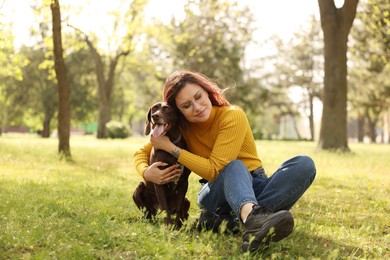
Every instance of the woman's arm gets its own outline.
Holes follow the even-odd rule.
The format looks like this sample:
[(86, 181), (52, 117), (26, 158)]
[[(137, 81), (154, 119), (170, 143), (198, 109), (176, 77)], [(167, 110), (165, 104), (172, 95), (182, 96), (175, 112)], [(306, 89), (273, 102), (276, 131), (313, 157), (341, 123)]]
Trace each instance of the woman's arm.
[(134, 163), (135, 167), (138, 173), (146, 180), (160, 185), (173, 181), (179, 177), (182, 172), (182, 168), (177, 165), (173, 165), (163, 170), (162, 171), (159, 167), (168, 165), (163, 162), (156, 162), (150, 165), (149, 164), (149, 159), (152, 147), (151, 143), (148, 143), (139, 150), (133, 155)]
[(152, 148), (152, 146), (150, 142), (149, 142), (144, 145), (144, 146), (134, 153), (133, 157), (134, 165), (138, 173), (143, 177), (143, 175), (145, 171), (149, 166), (149, 161), (150, 155)]
[[(152, 138), (151, 141), (154, 147), (164, 150), (168, 152), (174, 151), (178, 151), (178, 161), (200, 176), (210, 181), (214, 180), (219, 172), (229, 163), (237, 158), (243, 146), (244, 141), (248, 134), (251, 135), (249, 124), (243, 111), (237, 108), (238, 109), (228, 109), (218, 117), (217, 122), (213, 122), (213, 128), (202, 137), (187, 136), (186, 138), (200, 138), (204, 142), (215, 143), (210, 151), (202, 155), (197, 155), (186, 150), (176, 149), (174, 145), (165, 137)], [(206, 140), (208, 135), (215, 136), (213, 140)], [(248, 154), (252, 157), (256, 157), (258, 154), (249, 154), (253, 152), (249, 150)], [(261, 164), (260, 160), (258, 164)]]
[[(186, 166), (203, 178), (209, 181), (213, 181), (223, 168), (233, 160), (237, 159), (242, 148), (247, 134), (250, 133), (249, 124), (244, 113), (241, 109), (229, 109), (219, 116), (218, 124), (214, 125), (217, 122), (214, 122), (210, 134), (215, 136), (215, 141), (209, 154), (200, 155), (200, 156), (185, 150), (182, 151), (178, 161)], [(203, 139), (204, 142), (206, 136)]]

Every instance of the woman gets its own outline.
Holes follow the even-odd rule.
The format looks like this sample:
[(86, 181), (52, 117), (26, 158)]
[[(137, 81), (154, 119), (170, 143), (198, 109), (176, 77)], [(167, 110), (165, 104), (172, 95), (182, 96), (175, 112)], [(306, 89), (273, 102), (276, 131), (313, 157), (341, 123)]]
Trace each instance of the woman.
[(200, 226), (218, 231), (218, 225), (225, 219), (228, 223), (228, 227), (232, 228), (232, 213), (241, 221), (243, 230), (243, 243), (242, 248), (243, 252), (258, 250), (272, 242), (276, 242), (288, 236), (293, 231), (294, 221), (290, 209), (312, 183), (315, 177), (316, 171), (314, 163), (309, 157), (304, 155), (293, 157), (282, 164), (272, 176), (268, 178), (262, 166), (262, 162), (258, 156), (254, 139), (247, 119), (243, 111), (239, 108), (230, 104), (225, 98), (221, 89), (214, 83), (202, 74), (188, 71), (177, 71), (168, 77), (164, 85), (163, 99), (176, 109), (181, 123), (181, 132), (188, 145), (188, 150), (178, 148), (164, 136), (150, 138), (150, 142), (134, 154), (134, 161), (137, 171), (147, 180), (158, 184), (162, 184), (172, 181), (180, 175), (180, 170), (175, 165), (162, 171), (157, 167), (163, 164), (158, 162), (148, 166), (148, 160), (151, 147), (164, 150), (175, 156), (180, 164), (184, 165), (205, 180), (198, 194), (198, 202), (203, 210), (199, 219)]

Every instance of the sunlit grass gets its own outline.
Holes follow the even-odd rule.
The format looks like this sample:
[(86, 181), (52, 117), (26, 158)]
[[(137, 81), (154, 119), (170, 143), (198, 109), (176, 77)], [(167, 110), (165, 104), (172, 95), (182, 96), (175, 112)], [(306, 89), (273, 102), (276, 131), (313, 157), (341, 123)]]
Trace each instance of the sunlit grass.
[(188, 196), (191, 202), (189, 223), (180, 231), (168, 229), (159, 222), (153, 224), (144, 220), (130, 197), (140, 178), (133, 168), (132, 155), (146, 140), (145, 138), (131, 138), (123, 140), (98, 140), (91, 136), (71, 138), (72, 162), (60, 160), (57, 155), (57, 139), (40, 139), (29, 135), (2, 135), (0, 139), (0, 259), (19, 259), (23, 258), (42, 259), (208, 259), (252, 258), (295, 259), (382, 259), (389, 258), (389, 240), (390, 156), (390, 145), (379, 145), (349, 144), (353, 153), (347, 154), (325, 152), (316, 150), (316, 144), (312, 142), (293, 142), (257, 141), (258, 150), (268, 174), (272, 173), (281, 162), (297, 154), (307, 154), (313, 157), (317, 167), (317, 176), (312, 186), (292, 209), (296, 224), (294, 232), (286, 239), (272, 246), (266, 251), (253, 256), (241, 253), (241, 237), (207, 233), (198, 234), (189, 228), (200, 213), (195, 199), (199, 188), (197, 175), (191, 175)]

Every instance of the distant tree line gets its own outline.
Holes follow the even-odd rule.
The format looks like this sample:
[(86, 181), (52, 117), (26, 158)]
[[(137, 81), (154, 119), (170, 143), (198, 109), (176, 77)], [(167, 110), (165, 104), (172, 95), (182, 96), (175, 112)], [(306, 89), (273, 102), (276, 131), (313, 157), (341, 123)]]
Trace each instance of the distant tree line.
[[(67, 69), (67, 78), (70, 89), (70, 118), (73, 126), (97, 121), (98, 130), (96, 134), (98, 138), (108, 138), (106, 124), (113, 119), (128, 125), (143, 119), (150, 104), (161, 99), (161, 88), (166, 77), (175, 69), (187, 69), (199, 71), (213, 79), (222, 87), (231, 87), (227, 94), (230, 101), (244, 108), (257, 138), (266, 138), (279, 135), (279, 125), (283, 117), (288, 115), (297, 120), (303, 116), (309, 123), (311, 141), (315, 138), (314, 106), (314, 100), (324, 102), (323, 120), (328, 118), (329, 122), (323, 122), (321, 145), (328, 136), (337, 143), (327, 142), (323, 149), (348, 149), (346, 133), (336, 130), (342, 127), (344, 132), (349, 120), (359, 121), (358, 140), (362, 141), (367, 134), (373, 142), (376, 138), (378, 127), (388, 132), (389, 110), (390, 106), (389, 49), (390, 6), (388, 0), (360, 0), (355, 18), (354, 0), (345, 1), (343, 9), (336, 9), (332, 0), (318, 0), (322, 18), (314, 17), (289, 40), (274, 38), (258, 45), (272, 43), (276, 50), (249, 62), (247, 46), (254, 43), (253, 34), (257, 25), (250, 9), (237, 1), (217, 0), (187, 0), (184, 9), (185, 19), (173, 17), (168, 25), (158, 20), (146, 20), (144, 11), (147, 1), (135, 0), (110, 15), (113, 21), (111, 34), (108, 40), (110, 48), (102, 48), (99, 44), (102, 40), (92, 33), (87, 33), (69, 22), (66, 15), (73, 11), (71, 6), (62, 7), (62, 32), (64, 63)], [(30, 27), (34, 44), (15, 49), (10, 25), (0, 21), (0, 135), (8, 125), (26, 126), (37, 131), (44, 137), (48, 137), (58, 124), (58, 84), (54, 68), (54, 60), (51, 10), (45, 1), (36, 1), (34, 8), (36, 22)], [(345, 79), (338, 82), (333, 80), (343, 76), (338, 69), (330, 74), (326, 67), (340, 57), (335, 50), (329, 49), (328, 56), (324, 56), (324, 49), (328, 40), (323, 28), (333, 21), (328, 19), (343, 20), (340, 15), (351, 15), (349, 23), (339, 36), (344, 38), (345, 48)], [(325, 8), (333, 8), (341, 14), (332, 18), (324, 18)], [(291, 89), (299, 89), (301, 94), (300, 101), (292, 100), (288, 94)], [(345, 100), (340, 99), (337, 95), (346, 96)], [(334, 135), (341, 135), (340, 140)]]

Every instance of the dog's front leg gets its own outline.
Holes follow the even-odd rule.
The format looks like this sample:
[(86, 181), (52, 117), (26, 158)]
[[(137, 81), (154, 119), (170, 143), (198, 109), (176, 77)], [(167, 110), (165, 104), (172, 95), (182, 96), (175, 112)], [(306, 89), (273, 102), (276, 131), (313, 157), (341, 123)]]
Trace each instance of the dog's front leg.
[(164, 219), (165, 224), (170, 225), (168, 224), (172, 224), (173, 221), (172, 220), (170, 211), (166, 195), (166, 193), (165, 189), (166, 189), (165, 185), (159, 185), (155, 184), (155, 189), (157, 198), (159, 203), (159, 207), (161, 210), (166, 212), (166, 216)]

